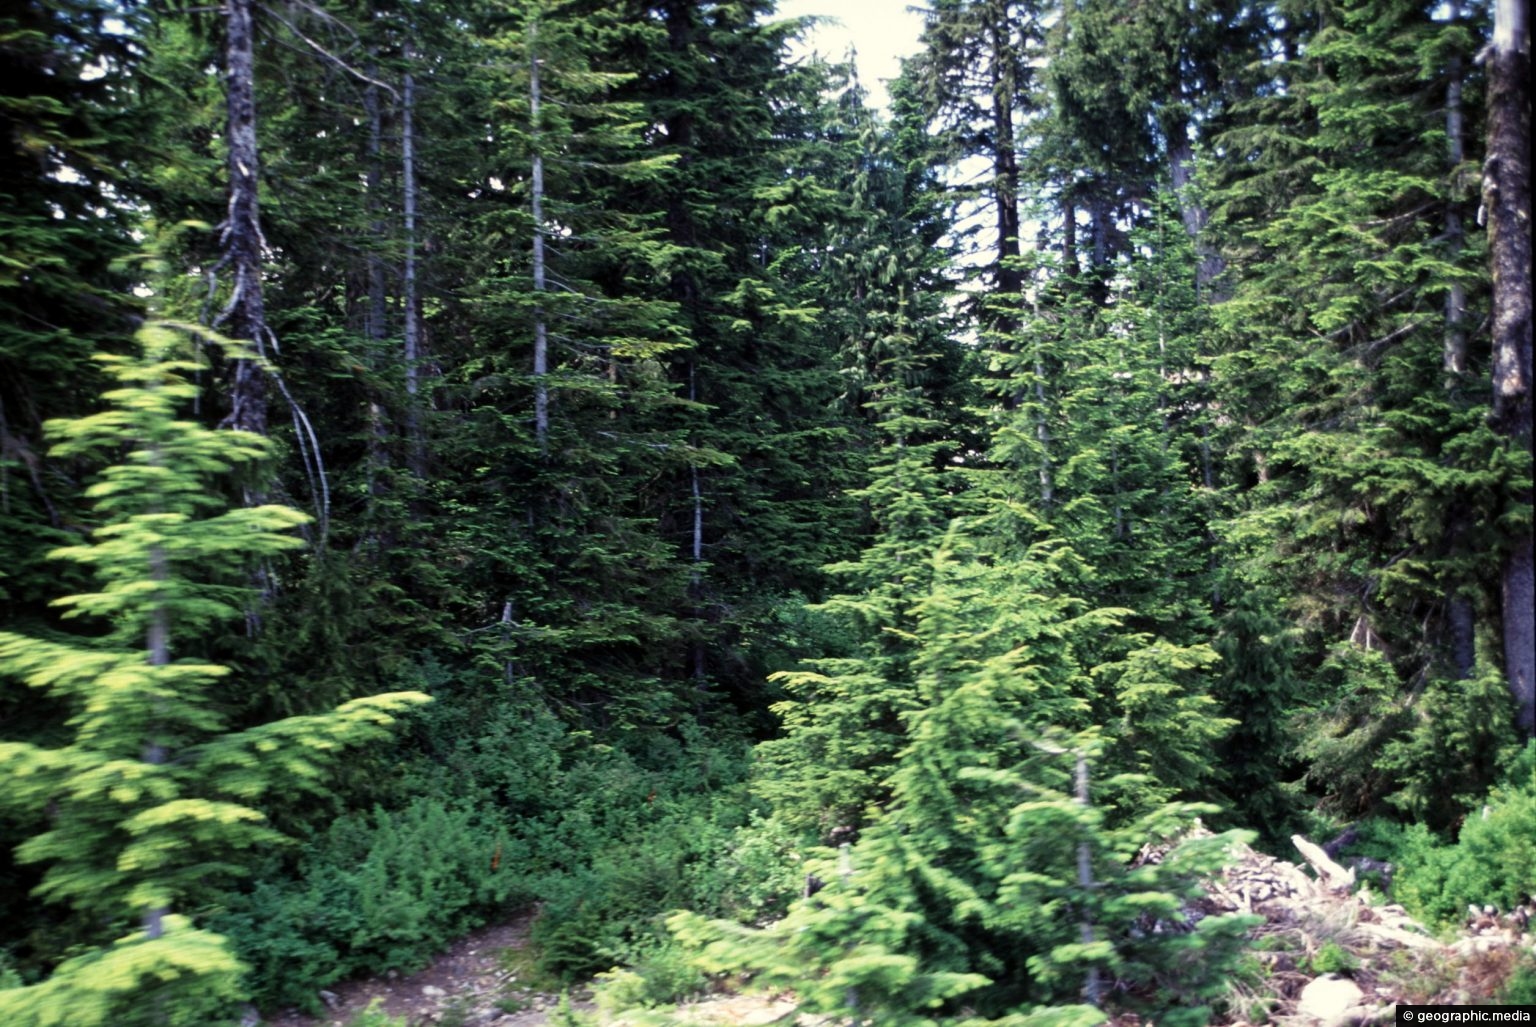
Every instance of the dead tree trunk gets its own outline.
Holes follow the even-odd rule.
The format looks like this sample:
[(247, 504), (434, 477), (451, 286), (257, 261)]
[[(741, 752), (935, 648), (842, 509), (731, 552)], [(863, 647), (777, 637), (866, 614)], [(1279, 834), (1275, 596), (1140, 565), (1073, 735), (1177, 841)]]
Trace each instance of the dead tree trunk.
[[(1449, 58), (1446, 100), (1446, 126), (1450, 175), (1445, 210), (1445, 236), (1451, 260), (1458, 261), (1465, 246), (1465, 232), (1460, 205), (1463, 201), (1462, 169), (1465, 159), (1465, 130), (1462, 101), (1464, 60), (1459, 52)], [(1468, 334), (1466, 326), (1467, 298), (1465, 285), (1457, 279), (1452, 285), (1445, 299), (1444, 312), (1443, 363), (1444, 385), (1452, 403), (1464, 387), (1468, 353)], [(1447, 625), (1451, 663), (1457, 679), (1468, 679), (1473, 672), (1475, 661), (1475, 611), (1472, 598), (1453, 581), (1446, 595)], [(1445, 534), (1448, 551), (1455, 553), (1461, 546), (1468, 530), (1467, 518), (1461, 505), (1457, 503), (1450, 513)], [(1462, 15), (1460, 3), (1452, 3), (1451, 18), (1459, 21)]]

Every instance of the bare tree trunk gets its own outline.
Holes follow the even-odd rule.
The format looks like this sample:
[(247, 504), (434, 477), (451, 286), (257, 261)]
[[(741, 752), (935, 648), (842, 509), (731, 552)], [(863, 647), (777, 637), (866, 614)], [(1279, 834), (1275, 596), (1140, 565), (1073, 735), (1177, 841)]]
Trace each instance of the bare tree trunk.
[[(1445, 232), (1450, 258), (1457, 261), (1465, 245), (1465, 233), (1460, 207), (1462, 199), (1461, 170), (1465, 157), (1465, 130), (1462, 101), (1463, 83), (1463, 57), (1458, 53), (1449, 57), (1446, 103), (1446, 124), (1450, 178), (1445, 213)], [(1445, 299), (1444, 320), (1443, 364), (1445, 387), (1452, 397), (1461, 389), (1467, 368), (1468, 336), (1465, 323), (1467, 302), (1465, 285), (1455, 281)], [(1447, 623), (1451, 664), (1457, 679), (1464, 680), (1471, 676), (1475, 663), (1475, 612), (1472, 599), (1453, 582), (1446, 597)], [(1453, 556), (1459, 548), (1469, 526), (1460, 504), (1454, 504), (1445, 530), (1447, 549)], [(1454, 22), (1462, 18), (1461, 3), (1452, 3), (1450, 14)]]
[[(1493, 426), (1513, 447), (1532, 451), (1532, 376), (1529, 33), (1525, 0), (1496, 0), (1494, 37), (1488, 53), (1488, 143), (1482, 195), (1487, 218), (1493, 288), (1492, 344)], [(1536, 584), (1531, 535), (1527, 532), (1511, 540), (1504, 558), (1502, 578), (1505, 673), (1517, 707), (1517, 724), (1525, 736), (1536, 736), (1536, 640), (1533, 636)], [(1529, 489), (1513, 500), (1527, 508), (1524, 519), (1528, 521), (1532, 497)]]
[[(254, 51), (253, 0), (228, 0), (226, 60), (230, 197), (222, 237), (225, 261), (231, 266), (234, 281), (231, 298), (219, 320), (229, 325), (229, 333), (238, 339), (249, 340), (257, 356), (266, 357), (268, 339), (261, 274), (264, 240), (260, 226), (258, 197), (259, 165), (254, 87)], [(242, 359), (235, 362), (230, 412), (225, 421), (226, 426), (265, 435), (268, 430), (267, 374), (256, 361)]]
[[(1448, 70), (1446, 130), (1448, 139), (1448, 158), (1452, 178), (1445, 213), (1445, 232), (1449, 251), (1455, 255), (1465, 247), (1465, 232), (1459, 205), (1462, 198), (1460, 194), (1461, 166), (1465, 160), (1463, 101), (1463, 60), (1459, 53), (1449, 59)], [(1447, 386), (1453, 389), (1467, 369), (1468, 340), (1465, 322), (1467, 299), (1465, 286), (1459, 281), (1455, 281), (1445, 299), (1445, 332), (1443, 354), (1443, 366), (1448, 378)], [(1453, 18), (1460, 19), (1459, 3), (1453, 9)]]
[[(387, 337), (387, 297), (385, 263), (379, 250), (385, 235), (386, 227), (379, 213), (382, 182), (383, 150), (383, 118), (378, 86), (371, 80), (364, 90), (364, 105), (369, 124), (368, 163), (365, 182), (368, 196), (371, 242), (367, 262), (367, 311), (365, 317), (365, 334), (372, 343), (379, 344)], [(370, 63), (366, 72), (370, 79), (377, 79), (377, 65)]]
[(1063, 196), (1063, 207), (1062, 267), (1067, 277), (1075, 277), (1080, 271), (1080, 264), (1078, 256), (1077, 229), (1077, 209), (1075, 199), (1068, 196)]
[(1189, 137), (1189, 124), (1181, 119), (1175, 119), (1167, 127), (1171, 182), (1179, 207), (1181, 220), (1189, 237), (1194, 241), (1197, 255), (1196, 283), (1199, 296), (1206, 297), (1210, 286), (1225, 270), (1225, 263), (1218, 252), (1201, 237), (1209, 218), (1207, 210), (1193, 195), (1194, 150)]
[[(1079, 843), (1077, 850), (1077, 868), (1078, 886), (1084, 898), (1084, 909), (1080, 922), (1080, 940), (1083, 945), (1091, 945), (1097, 937), (1091, 913), (1091, 905), (1087, 900), (1094, 886), (1090, 843), (1085, 839)], [(1075, 779), (1075, 798), (1078, 805), (1086, 809), (1089, 805), (1089, 769), (1086, 757), (1080, 752), (1076, 754)], [(1102, 1000), (1102, 984), (1098, 966), (1090, 966), (1087, 972), (1083, 992), (1085, 1003), (1098, 1007)]]
[[(1022, 272), (1017, 263), (1020, 257), (1019, 172), (1013, 116), (1013, 106), (1017, 89), (1012, 41), (1005, 13), (999, 13), (992, 22), (993, 50), (991, 69), (994, 148), (994, 185), (998, 239), (998, 267), (996, 279), (998, 293), (1015, 303), (1022, 288)], [(1001, 332), (1015, 326), (1011, 313), (1002, 319), (998, 327)]]
[[(367, 69), (369, 81), (364, 92), (364, 105), (369, 127), (368, 162), (365, 181), (370, 219), (367, 264), (367, 302), (363, 331), (368, 341), (368, 366), (376, 371), (378, 363), (383, 355), (388, 334), (386, 267), (381, 249), (385, 241), (386, 225), (380, 213), (383, 159), (383, 118), (378, 86), (374, 83), (378, 75), (376, 64), (371, 61)], [(368, 401), (368, 437), (367, 488), (370, 499), (377, 499), (382, 491), (381, 475), (389, 463), (387, 444), (387, 408), (383, 398), (375, 394)]]
[[(156, 601), (146, 631), (146, 657), (151, 667), (166, 667), (170, 662), (170, 632), (169, 611), (165, 601), (165, 591), (169, 584), (170, 576), (167, 555), (162, 545), (153, 545), (149, 553), (150, 578), (156, 590)], [(164, 745), (156, 735), (156, 726), (152, 721), (145, 737), (142, 761), (157, 766), (167, 762), (168, 754)], [(169, 911), (169, 907), (157, 906), (145, 911), (142, 921), (146, 936), (151, 940), (160, 938), (164, 931), (164, 920)], [(150, 448), (150, 461), (157, 466), (163, 465), (160, 447), (152, 444)]]
[(547, 289), (545, 231), (543, 208), (544, 192), (544, 169), (541, 148), (541, 101), (540, 63), (537, 48), (537, 22), (529, 28), (530, 70), (530, 118), (533, 150), (532, 157), (531, 210), (533, 222), (533, 290), (539, 299), (535, 308), (533, 370), (535, 397), (535, 432), (540, 454), (546, 453), (548, 448), (549, 417), (547, 328), (542, 305), (542, 295)]
[[(402, 84), (402, 167), (405, 244), (402, 291), (406, 405), (406, 424), (408, 440), (408, 463), (413, 474), (420, 478), (425, 476), (425, 446), (423, 441), (419, 395), (419, 380), (422, 358), (420, 342), (420, 311), (417, 277), (417, 181), (415, 159), (414, 119), (416, 98), (414, 77), (407, 65)], [(404, 55), (408, 65), (414, 56), (408, 44)]]
[[(694, 606), (692, 613), (696, 620), (702, 620), (704, 611), (702, 607), (704, 530), (704, 507), (700, 472), (696, 463), (690, 466), (690, 488), (692, 508), (691, 570), (689, 588), (690, 599)], [(705, 652), (702, 639), (693, 643), (690, 649), (690, 673), (700, 687), (705, 677)], [(689, 362), (689, 402), (697, 402), (696, 364)]]
[(1049, 426), (1044, 363), (1037, 343), (1037, 353), (1035, 363), (1035, 381), (1034, 388), (1037, 406), (1035, 431), (1040, 448), (1040, 462), (1039, 471), (1041, 508), (1050, 508), (1054, 502), (1053, 466), (1051, 445), (1053, 441)]

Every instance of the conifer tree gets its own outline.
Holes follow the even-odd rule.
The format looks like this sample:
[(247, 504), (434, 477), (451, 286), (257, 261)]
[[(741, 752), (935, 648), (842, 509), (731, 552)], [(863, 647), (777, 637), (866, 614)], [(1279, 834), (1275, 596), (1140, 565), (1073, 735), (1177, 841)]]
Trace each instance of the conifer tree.
[(269, 505), (228, 509), (215, 484), (235, 471), (246, 475), (268, 452), (262, 437), (239, 431), (210, 431), (177, 415), (198, 390), (185, 377), (198, 365), (177, 355), (186, 340), (169, 326), (142, 329), (143, 356), (102, 358), (117, 383), (100, 414), (50, 424), (58, 455), (114, 458), (88, 491), (100, 521), (90, 542), (57, 549), (55, 556), (91, 568), (98, 590), (61, 598), (59, 606), (106, 630), (94, 641), (61, 642), (0, 632), (0, 668), (69, 707), (69, 741), (57, 747), (21, 742), (0, 743), (0, 763), (12, 784), (3, 797), (9, 810), (33, 818), (48, 810), (36, 833), (17, 848), (19, 860), (46, 865), (38, 897), (71, 907), (93, 941), (119, 940), (62, 963), (43, 983), (0, 991), (0, 1009), (9, 1024), (77, 1024), (202, 1023), (227, 1011), (241, 969), (221, 938), (194, 927), (189, 918), (215, 881), (239, 870), (239, 852), (278, 839), (254, 805), (278, 787), (324, 791), (323, 771), (341, 749), (384, 736), (394, 717), (427, 697), (403, 692), (357, 700), (330, 713), (233, 730), (225, 668), (198, 657), (200, 634), (242, 613), (251, 561), (300, 544), (287, 533), (305, 519), (289, 508)]
[[(1288, 42), (1309, 59), (1275, 62), (1285, 87), (1262, 91), (1218, 144), (1252, 159), (1224, 165), (1227, 177), (1218, 193), (1223, 237), (1236, 274), (1231, 300), (1216, 308), (1226, 336), (1216, 362), (1218, 403), (1242, 412), (1246, 425), (1227, 442), (1240, 513), (1225, 533), (1268, 567), (1243, 572), (1257, 583), (1283, 579), (1304, 648), (1298, 671), (1315, 685), (1306, 745), (1313, 782), (1332, 793), (1328, 803), (1353, 815), (1371, 807), (1405, 782), (1384, 766), (1384, 752), (1419, 720), (1414, 700), (1426, 683), (1466, 672), (1465, 614), (1486, 621), (1496, 606), (1485, 561), (1501, 492), (1516, 487), (1523, 472), (1503, 459), (1486, 422), (1486, 400), (1444, 376), (1444, 323), (1436, 312), (1460, 285), (1471, 312), (1487, 299), (1469, 250), (1444, 233), (1446, 205), (1456, 204), (1465, 223), (1473, 219), (1458, 167), (1447, 169), (1443, 107), (1458, 60), (1477, 49), (1472, 25), (1454, 15), (1398, 3), (1329, 3)], [(1485, 721), (1491, 733), (1476, 746), (1497, 751), (1507, 730)]]
[(831, 109), (825, 175), (854, 201), (829, 228), (821, 248), (824, 316), (841, 336), (847, 401), (858, 403), (875, 445), (863, 486), (848, 493), (863, 506), (872, 533), (859, 557), (827, 565), (840, 590), (813, 609), (836, 624), (853, 645), (847, 654), (817, 654), (804, 669), (779, 673), (788, 697), (776, 706), (786, 735), (759, 746), (764, 762), (756, 789), (773, 803), (777, 818), (799, 829), (846, 838), (885, 797), (886, 779), (904, 740), (903, 718), (914, 706), (911, 633), (915, 604), (929, 589), (931, 556), (951, 521), (967, 507), (967, 484), (952, 463), (967, 445), (966, 384), (959, 380), (970, 364), (953, 340), (941, 304), (948, 287), (939, 265), (944, 219), (924, 164), (909, 160), (921, 144), (886, 129), (864, 105), (862, 92), (853, 81)]
[[(1209, 714), (1210, 701), (1172, 678), (1214, 655), (1151, 644), (1093, 672), (1115, 695), (1126, 721), (1106, 717), (1079, 656), (1118, 621), (1117, 611), (1091, 610), (1062, 587), (1082, 566), (1035, 524), (1035, 538), (1002, 561), (994, 530), (1007, 522), (1012, 540), (1030, 536), (1029, 519), (1001, 512), (989, 526), (950, 530), (933, 561), (929, 592), (916, 603), (909, 707), (902, 717), (906, 741), (887, 778), (888, 797), (857, 839), (811, 869), (826, 886), (793, 907), (783, 922), (762, 930), (680, 915), (672, 929), (701, 950), (701, 965), (714, 972), (750, 972), (767, 987), (793, 987), (802, 1011), (894, 1023), (1027, 1023), (1031, 1014), (1095, 1023), (1094, 1005), (1114, 1003), (1178, 1022), (1203, 1023), (1248, 922), (1240, 918), (1212, 919), (1190, 932), (1154, 930), (1156, 920), (1177, 924), (1202, 875), (1219, 865), (1232, 838), (1194, 837), (1161, 863), (1134, 865), (1135, 851), (1150, 838), (1167, 838), (1187, 828), (1198, 807), (1165, 800), (1210, 773), (1209, 738), (1179, 737)], [(1085, 788), (1073, 785), (1073, 752), (1103, 775), (1104, 795), (1090, 805)], [(982, 1015), (972, 1021), (957, 1012), (961, 1004)], [(1110, 719), (1104, 734), (1090, 725)]]

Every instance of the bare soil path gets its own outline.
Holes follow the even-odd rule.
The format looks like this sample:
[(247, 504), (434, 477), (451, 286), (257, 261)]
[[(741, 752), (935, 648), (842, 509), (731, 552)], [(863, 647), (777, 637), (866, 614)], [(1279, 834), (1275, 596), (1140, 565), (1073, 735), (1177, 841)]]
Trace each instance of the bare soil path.
[(344, 1027), (376, 1002), (378, 1009), (415, 1027), (443, 1024), (455, 1027), (545, 1027), (560, 996), (533, 990), (520, 981), (504, 953), (526, 947), (533, 915), (530, 911), (499, 925), (485, 927), (460, 939), (422, 971), (407, 975), (394, 974), (343, 982), (321, 993), (328, 1010), (318, 1017), (291, 1010), (261, 1021), (270, 1027)]

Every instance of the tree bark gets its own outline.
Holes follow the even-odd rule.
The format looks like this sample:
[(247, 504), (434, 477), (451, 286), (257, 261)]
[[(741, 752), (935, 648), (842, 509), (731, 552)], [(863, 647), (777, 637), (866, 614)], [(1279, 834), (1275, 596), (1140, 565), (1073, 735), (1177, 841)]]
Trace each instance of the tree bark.
[[(420, 316), (417, 275), (417, 185), (414, 130), (415, 98), (415, 79), (408, 67), (402, 80), (402, 170), (405, 247), (402, 290), (406, 407), (406, 424), (408, 440), (408, 463), (413, 474), (420, 478), (426, 474), (425, 446), (422, 436), (419, 396), (419, 380), (421, 364)], [(407, 62), (414, 58), (408, 45), (404, 54)]]
[[(229, 325), (228, 333), (238, 339), (249, 340), (257, 356), (265, 357), (268, 337), (261, 274), (262, 256), (265, 243), (260, 226), (258, 188), (260, 166), (257, 140), (254, 83), (254, 51), (253, 0), (228, 0), (226, 62), (230, 197), (222, 237), (225, 260), (231, 267), (234, 282), (231, 298), (219, 320)], [(258, 362), (244, 358), (235, 362), (230, 411), (224, 422), (226, 426), (265, 435), (268, 429), (267, 375)]]
[[(1460, 53), (1449, 56), (1447, 67), (1446, 112), (1449, 176), (1445, 210), (1445, 237), (1450, 260), (1457, 263), (1465, 247), (1465, 232), (1460, 206), (1463, 200), (1462, 167), (1465, 160), (1465, 126), (1462, 100), (1464, 64)], [(1467, 302), (1466, 288), (1459, 280), (1453, 283), (1445, 299), (1443, 350), (1444, 386), (1453, 404), (1464, 383), (1468, 354), (1468, 333), (1465, 325)], [(1452, 670), (1459, 681), (1471, 677), (1475, 664), (1475, 609), (1471, 598), (1453, 580), (1448, 587), (1446, 617)], [(1452, 507), (1445, 533), (1447, 553), (1455, 557), (1469, 528), (1463, 506), (1458, 503)], [(1451, 20), (1460, 21), (1462, 14), (1460, 2), (1451, 5)]]
[[(364, 333), (368, 341), (367, 365), (376, 372), (385, 353), (388, 334), (386, 266), (383, 254), (386, 238), (386, 226), (380, 210), (383, 175), (383, 118), (378, 86), (373, 81), (379, 76), (376, 62), (371, 60), (366, 71), (370, 81), (364, 91), (364, 107), (368, 122), (368, 162), (365, 181), (370, 233), (366, 268), (367, 286)], [(387, 407), (383, 397), (376, 394), (368, 400), (368, 426), (367, 490), (371, 501), (377, 501), (383, 492), (382, 475), (388, 465)]]
[[(1512, 446), (1532, 452), (1532, 367), (1531, 286), (1529, 33), (1525, 0), (1496, 0), (1494, 36), (1488, 52), (1488, 142), (1483, 187), (1493, 285), (1492, 346), (1492, 425)], [(1533, 637), (1536, 579), (1530, 528), (1508, 542), (1502, 574), (1505, 673), (1516, 704), (1518, 727), (1528, 737), (1536, 736), (1536, 641)], [(1532, 498), (1528, 485), (1513, 501), (1526, 508), (1519, 520), (1529, 524)]]
[[(996, 217), (998, 234), (998, 263), (996, 278), (998, 293), (1016, 302), (1022, 288), (1022, 273), (1018, 265), (1020, 256), (1019, 173), (1013, 110), (1017, 88), (1013, 48), (1005, 10), (996, 15), (991, 26), (993, 49), (991, 72)], [(1000, 332), (1013, 326), (1013, 317), (1005, 316), (999, 325)]]
[[(1080, 920), (1080, 942), (1084, 945), (1092, 945), (1096, 939), (1096, 932), (1091, 913), (1089, 898), (1094, 887), (1091, 846), (1086, 838), (1079, 842), (1077, 849), (1077, 864), (1078, 886), (1083, 897), (1083, 910)], [(1085, 809), (1090, 806), (1089, 785), (1089, 769), (1086, 757), (1079, 751), (1075, 757), (1075, 798), (1078, 805)], [(1103, 987), (1099, 967), (1091, 964), (1087, 971), (1082, 995), (1085, 1002), (1096, 1007), (1101, 1004)]]
[(1208, 210), (1193, 196), (1194, 150), (1189, 135), (1189, 123), (1181, 118), (1170, 119), (1166, 129), (1168, 139), (1170, 174), (1174, 194), (1179, 207), (1181, 220), (1188, 235), (1195, 245), (1197, 257), (1196, 280), (1198, 295), (1207, 297), (1212, 282), (1218, 279), (1225, 270), (1225, 263), (1216, 249), (1201, 238), (1209, 217)]
[(531, 210), (533, 223), (532, 264), (533, 289), (536, 297), (535, 313), (533, 367), (536, 441), (541, 454), (547, 453), (549, 428), (548, 347), (547, 328), (541, 299), (547, 288), (546, 269), (546, 244), (543, 205), (545, 186), (541, 133), (541, 97), (540, 63), (537, 47), (537, 23), (533, 23), (528, 32), (530, 77), (530, 126), (532, 139)]

